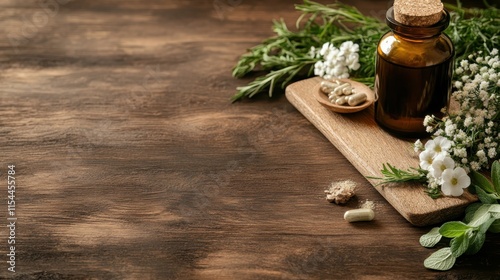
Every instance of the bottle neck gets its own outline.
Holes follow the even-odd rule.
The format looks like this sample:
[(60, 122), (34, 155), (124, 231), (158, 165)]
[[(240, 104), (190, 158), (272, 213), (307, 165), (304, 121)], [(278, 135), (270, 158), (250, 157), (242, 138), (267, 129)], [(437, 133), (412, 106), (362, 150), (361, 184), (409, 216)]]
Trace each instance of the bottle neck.
[(406, 40), (414, 40), (419, 41), (431, 39), (440, 36), (443, 31), (448, 27), (450, 19), (450, 15), (448, 11), (443, 10), (443, 14), (441, 18), (438, 22), (433, 25), (429, 26), (410, 26), (402, 24), (395, 20), (393, 7), (388, 9), (386, 16), (386, 21), (387, 25), (391, 28), (394, 34)]

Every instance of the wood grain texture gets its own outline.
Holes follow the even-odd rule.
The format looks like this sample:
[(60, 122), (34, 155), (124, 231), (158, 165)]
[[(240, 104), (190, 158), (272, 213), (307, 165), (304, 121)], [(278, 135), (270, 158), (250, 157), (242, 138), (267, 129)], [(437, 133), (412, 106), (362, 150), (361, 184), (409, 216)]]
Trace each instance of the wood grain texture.
[[(316, 100), (315, 95), (319, 90), (320, 78), (310, 78), (293, 84), (287, 87), (286, 95), (289, 101), (330, 140), (341, 153), (366, 177), (380, 177), (382, 164), (388, 163), (394, 166), (405, 169), (419, 166), (418, 154), (413, 151), (413, 142), (393, 137), (378, 126), (373, 117), (373, 106), (363, 111), (352, 114), (339, 114), (328, 109)], [(368, 179), (377, 191), (404, 217), (412, 224), (418, 226), (425, 226), (432, 225), (460, 217), (470, 203), (477, 201), (476, 197), (467, 192), (459, 197), (446, 197), (438, 199), (432, 199), (424, 192), (425, 188), (418, 184), (380, 184), (380, 180)]]
[[(500, 240), (490, 234), (480, 255), (460, 258), (454, 271), (440, 273), (426, 270), (421, 263), (432, 251), (418, 245), (418, 238), (431, 228), (415, 228), (398, 214), (342, 154), (281, 95), (271, 99), (264, 96), (231, 104), (230, 99), (236, 88), (250, 81), (251, 77), (241, 80), (231, 78), (231, 70), (241, 52), (272, 35), (271, 20), (281, 17), (292, 25), (298, 15), (290, 1), (235, 1), (81, 0), (60, 4), (57, 12), (44, 24), (39, 0), (0, 0), (0, 20), (4, 32), (0, 34), (0, 156), (0, 191), (5, 204), (7, 164), (16, 164), (17, 198), (16, 274), (7, 271), (6, 205), (0, 207), (0, 279), (402, 279), (495, 279), (500, 267)], [(357, 196), (344, 207), (327, 203), (323, 192), (331, 181), (351, 179), (358, 184)], [(357, 207), (367, 199), (376, 202), (376, 219), (369, 223), (348, 224), (342, 218), (345, 211)], [(348, 1), (368, 14), (381, 14), (387, 7), (387, 1)], [(31, 20), (35, 14), (39, 16), (38, 29), (23, 30), (25, 18)], [(14, 46), (8, 37), (17, 35), (27, 37)]]

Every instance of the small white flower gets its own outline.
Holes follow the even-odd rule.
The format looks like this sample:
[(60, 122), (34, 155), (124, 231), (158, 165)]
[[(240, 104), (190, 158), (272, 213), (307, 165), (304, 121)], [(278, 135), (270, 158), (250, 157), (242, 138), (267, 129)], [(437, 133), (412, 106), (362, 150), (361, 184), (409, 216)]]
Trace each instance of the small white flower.
[(468, 187), (470, 185), (471, 181), (470, 177), (469, 177), (464, 169), (459, 167), (452, 169), (447, 169), (443, 171), (442, 176), (443, 183), (442, 184), (441, 190), (445, 195), (458, 196), (463, 195), (463, 189)]
[(425, 170), (429, 170), (432, 165), (435, 155), (434, 151), (430, 150), (425, 150), (419, 154), (420, 166), (421, 168)]
[(321, 61), (319, 61), (315, 63), (314, 68), (314, 74), (318, 76), (323, 77), (325, 74), (326, 67), (325, 67), (323, 62)]
[(447, 169), (452, 169), (455, 167), (455, 163), (452, 158), (448, 157), (446, 157), (442, 159), (437, 159), (433, 161), (431, 173), (436, 179), (440, 179), (442, 177), (442, 173)]
[(433, 116), (427, 115), (426, 115), (424, 119), (423, 125), (425, 126), (429, 126), (430, 124), (431, 123), (432, 123), (434, 119)]
[(471, 116), (469, 116), (465, 118), (464, 123), (463, 123), (465, 127), (467, 127), (471, 125), (473, 120)]
[(463, 60), (460, 62), (460, 66), (465, 70), (469, 70), (468, 69), (469, 64), (467, 60)]
[(339, 48), (342, 54), (343, 53), (344, 55), (348, 55), (352, 53), (357, 53), (359, 50), (359, 45), (357, 44), (355, 44), (351, 41), (346, 41), (341, 44)]
[(473, 162), (469, 162), (471, 163), (469, 164), (472, 170), (476, 170), (476, 171), (480, 169), (480, 164), (478, 162), (474, 161), (471, 161)]
[(489, 75), (489, 80), (492, 82), (496, 82), (498, 79), (498, 73), (495, 72), (494, 73), (494, 69), (489, 69), (491, 70), (493, 70), (493, 71), (490, 72)]
[(414, 151), (416, 152), (423, 151), (423, 146), (424, 148), (423, 144), (419, 138), (414, 144)]
[(488, 157), (492, 159), (494, 159), (496, 157), (497, 153), (495, 149), (496, 148), (490, 148), (488, 151)]
[(323, 56), (328, 55), (330, 48), (330, 43), (326, 42), (328, 43), (324, 43), (320, 51), (319, 52), (320, 55)]
[(328, 54), (324, 56), (325, 58), (325, 62), (331, 67), (339, 63), (340, 62), (344, 59), (339, 53), (340, 53), (338, 49), (334, 48), (333, 48), (329, 50)]
[(456, 87), (454, 88), (461, 89), (463, 87), (463, 83), (460, 81), (455, 81), (454, 86)]
[(469, 67), (470, 71), (472, 71), (474, 73), (478, 71), (479, 70), (478, 65), (474, 63), (475, 64), (470, 64)]
[(427, 141), (425, 145), (425, 149), (428, 150), (432, 150), (435, 155), (442, 155), (446, 156), (452, 145), (452, 142), (446, 138), (441, 136), (437, 136), (439, 137), (436, 137), (432, 140)]
[(446, 125), (445, 130), (446, 135), (451, 137), (452, 136), (455, 134), (456, 126), (455, 124), (448, 124), (450, 125)]
[(348, 41), (341, 44), (340, 48), (337, 48), (332, 44), (328, 42), (323, 44), (320, 50), (318, 52), (315, 48), (311, 48), (310, 53), (316, 52), (315, 57), (323, 59), (315, 63), (314, 72), (315, 75), (326, 79), (341, 78), (349, 78), (349, 72), (358, 70), (361, 66), (359, 63), (359, 45), (355, 44), (351, 41)]
[(315, 57), (316, 55), (316, 50), (314, 46), (311, 46), (311, 47), (308, 53), (310, 55), (308, 56)]
[(480, 150), (475, 154), (477, 155), (479, 159), (484, 159), (486, 156), (485, 152), (483, 151), (485, 150)]

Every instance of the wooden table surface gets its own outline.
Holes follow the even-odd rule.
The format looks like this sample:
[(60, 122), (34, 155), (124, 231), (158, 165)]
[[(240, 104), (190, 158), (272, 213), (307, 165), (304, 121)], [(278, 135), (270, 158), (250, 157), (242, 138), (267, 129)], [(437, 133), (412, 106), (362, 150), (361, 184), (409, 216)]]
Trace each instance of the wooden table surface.
[[(430, 229), (414, 227), (401, 217), (318, 130), (312, 125), (281, 95), (272, 99), (262, 97), (232, 104), (228, 101), (237, 88), (251, 79), (238, 80), (231, 77), (231, 70), (240, 54), (272, 34), (271, 20), (282, 17), (292, 26), (298, 15), (290, 1), (208, 0), (204, 1), (130, 0), (28, 1), (0, 0), (0, 15), (3, 31), (0, 36), (0, 136), (0, 177), (3, 195), (0, 216), (7, 225), (7, 178), (9, 165), (14, 165), (16, 185), (15, 273), (8, 271), (9, 231), (7, 226), (0, 231), (1, 279), (403, 279), (498, 279), (500, 272), (500, 238), (490, 234), (481, 252), (475, 256), (461, 257), (450, 272), (434, 272), (423, 268), (423, 260), (434, 251), (419, 246), (419, 237)], [(344, 207), (327, 203), (323, 192), (331, 182), (350, 179), (358, 183), (357, 196)], [(376, 218), (373, 222), (350, 224), (343, 220), (344, 211), (356, 208), (366, 200), (375, 201)], [(382, 16), (391, 2), (385, 1), (346, 1), (369, 15)]]

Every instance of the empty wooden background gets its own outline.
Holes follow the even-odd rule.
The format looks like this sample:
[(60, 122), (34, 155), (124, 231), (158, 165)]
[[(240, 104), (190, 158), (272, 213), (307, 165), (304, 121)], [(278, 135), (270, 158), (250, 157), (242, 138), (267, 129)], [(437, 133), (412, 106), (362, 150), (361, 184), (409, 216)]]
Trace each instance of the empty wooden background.
[[(0, 216), (7, 225), (7, 164), (16, 165), (16, 274), (7, 270), (8, 228), (0, 229), (0, 276), (4, 279), (399, 279), (496, 279), (500, 273), (500, 241), (498, 236), (489, 235), (479, 255), (460, 258), (453, 270), (442, 273), (426, 270), (421, 263), (433, 250), (422, 248), (417, 240), (430, 229), (413, 227), (399, 215), (336, 149), (281, 95), (272, 99), (262, 97), (232, 104), (228, 101), (237, 87), (251, 81), (232, 79), (231, 70), (239, 55), (272, 34), (271, 21), (282, 16), (292, 26), (298, 15), (290, 1), (211, 0), (199, 1), (120, 0), (28, 1), (0, 0), (0, 134), (0, 183), (4, 206), (0, 207)], [(344, 207), (326, 203), (323, 192), (331, 181), (351, 179), (358, 183), (357, 197)], [(356, 207), (366, 199), (376, 202), (376, 219), (369, 223), (348, 224), (342, 218), (345, 211)], [(344, 1), (357, 7), (367, 14), (382, 17), (391, 1)]]

